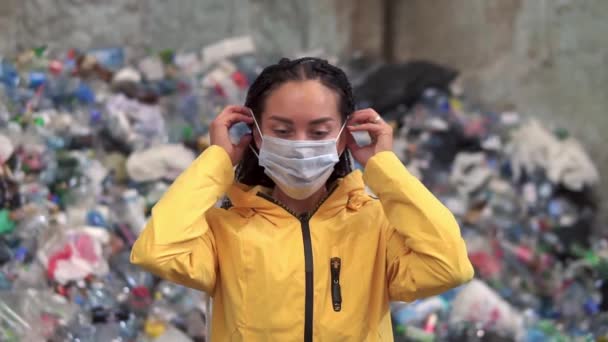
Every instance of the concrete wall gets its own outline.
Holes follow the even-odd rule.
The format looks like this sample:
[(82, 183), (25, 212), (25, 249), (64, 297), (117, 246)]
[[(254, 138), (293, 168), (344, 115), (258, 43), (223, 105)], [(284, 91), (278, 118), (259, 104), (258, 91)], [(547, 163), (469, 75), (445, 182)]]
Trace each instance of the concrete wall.
[[(274, 57), (319, 48), (333, 54), (346, 50), (348, 42), (345, 34), (351, 27), (344, 21), (341, 27), (336, 18), (338, 10), (334, 1), (315, 0), (305, 1), (257, 0), (182, 0), (178, 1), (160, 0), (0, 0), (0, 54), (8, 54), (34, 46), (46, 44), (51, 48), (62, 49), (70, 47), (82, 48), (127, 45), (136, 53), (151, 49), (177, 48), (195, 51), (205, 45), (229, 36), (251, 34), (263, 54)], [(342, 8), (349, 1), (342, 1)]]
[[(586, 145), (604, 178), (600, 193), (608, 194), (608, 115), (605, 111), (608, 107), (608, 34), (608, 1), (595, 0), (408, 0), (396, 1), (397, 9), (393, 12), (395, 59), (426, 58), (454, 66), (466, 72), (467, 90), (479, 101), (497, 110), (514, 107), (523, 115), (539, 117), (548, 124), (565, 127)], [(608, 201), (604, 200), (602, 221), (608, 229)]]

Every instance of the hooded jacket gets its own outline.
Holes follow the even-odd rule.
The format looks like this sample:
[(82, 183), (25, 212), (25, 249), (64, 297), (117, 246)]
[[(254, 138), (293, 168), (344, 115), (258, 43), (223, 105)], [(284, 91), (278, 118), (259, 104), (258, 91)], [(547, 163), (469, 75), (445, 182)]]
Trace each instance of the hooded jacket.
[[(409, 172), (392, 151), (378, 153), (369, 160), (364, 172), (355, 171), (340, 179), (314, 212), (299, 217), (271, 198), (267, 189), (234, 183), (234, 172), (229, 156), (221, 147), (211, 146), (180, 175), (153, 209), (150, 221), (133, 246), (130, 261), (165, 279), (209, 293), (213, 299), (211, 340), (219, 341), (393, 341), (389, 301), (411, 301), (441, 293), (471, 279), (474, 273), (458, 225), (452, 214)], [(216, 204), (227, 194), (233, 205), (230, 209), (220, 209)], [(365, 185), (379, 198), (373, 198), (366, 192)]]

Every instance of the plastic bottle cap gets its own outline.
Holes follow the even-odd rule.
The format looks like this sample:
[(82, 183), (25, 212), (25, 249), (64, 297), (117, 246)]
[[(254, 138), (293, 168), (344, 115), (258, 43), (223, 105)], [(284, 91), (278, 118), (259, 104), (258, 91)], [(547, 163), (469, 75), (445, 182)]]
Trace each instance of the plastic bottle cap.
[(27, 256), (28, 254), (28, 250), (26, 247), (22, 246), (19, 246), (15, 251), (14, 255), (15, 259), (21, 262), (23, 262)]
[(166, 329), (166, 327), (164, 323), (160, 321), (152, 319), (148, 319), (145, 324), (144, 330), (147, 335), (153, 338), (156, 338), (161, 336), (165, 333)]
[(97, 110), (91, 110), (90, 114), (90, 118), (93, 123), (95, 123), (99, 121), (102, 117), (103, 115), (101, 111)]
[(555, 136), (556, 136), (558, 139), (563, 140), (567, 139), (569, 137), (569, 133), (567, 129), (563, 128), (559, 128), (554, 131)]
[(186, 141), (188, 141), (192, 139), (194, 135), (192, 127), (188, 126), (186, 127), (184, 127), (182, 131), (182, 138)]
[(10, 218), (10, 211), (7, 209), (1, 209), (0, 212), (0, 234), (2, 234), (9, 233), (13, 231), (16, 225), (14, 221)]
[(35, 56), (39, 58), (43, 56), (47, 48), (46, 46), (41, 46), (33, 49)]
[(49, 71), (54, 74), (56, 75), (61, 73), (63, 70), (63, 66), (62, 62), (58, 61), (59, 60), (54, 60), (49, 63)]
[(159, 52), (159, 56), (163, 63), (165, 64), (169, 64), (173, 63), (175, 53), (173, 50), (169, 49), (166, 49)]
[(142, 298), (146, 298), (150, 296), (150, 292), (149, 289), (143, 286), (139, 286), (132, 289), (132, 292), (134, 296)]

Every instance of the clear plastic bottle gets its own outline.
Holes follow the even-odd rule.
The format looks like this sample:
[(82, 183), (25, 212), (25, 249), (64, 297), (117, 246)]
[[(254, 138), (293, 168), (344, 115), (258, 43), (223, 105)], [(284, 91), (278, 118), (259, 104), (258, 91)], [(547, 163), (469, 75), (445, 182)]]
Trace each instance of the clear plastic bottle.
[(115, 307), (117, 303), (116, 293), (113, 293), (111, 288), (110, 288), (103, 282), (99, 281), (95, 281), (90, 284), (86, 290), (86, 299), (85, 308), (89, 309), (97, 308), (101, 308), (110, 309)]
[(3, 127), (8, 123), (12, 116), (4, 103), (6, 100), (6, 98), (3, 93), (3, 87), (0, 83), (0, 127)]
[(95, 340), (96, 332), (96, 327), (92, 325), (88, 317), (83, 312), (78, 314), (76, 318), (71, 321), (65, 326), (61, 327), (55, 332), (54, 336), (49, 339), (49, 342), (98, 342)]
[(134, 234), (138, 235), (145, 226), (146, 222), (145, 212), (146, 204), (145, 199), (138, 194), (137, 190), (133, 189), (129, 189), (124, 191), (113, 207), (113, 210), (115, 214), (115, 219), (114, 223), (119, 224), (127, 224)]
[(392, 309), (393, 315), (393, 319), (399, 324), (407, 326), (410, 325), (421, 325), (423, 321), (427, 319), (429, 315), (443, 312), (448, 309), (448, 304), (444, 299), (439, 296), (436, 296), (410, 303), (394, 303)]
[(112, 258), (110, 261), (112, 268), (126, 283), (130, 290), (128, 301), (129, 307), (133, 312), (142, 314), (146, 312), (152, 303), (152, 298), (154, 281), (154, 277), (149, 273), (135, 266), (129, 262), (129, 252), (124, 252)]
[[(192, 129), (195, 134), (200, 134), (202, 129), (200, 98), (197, 95), (194, 89), (196, 83), (193, 81), (183, 80), (178, 88), (178, 93), (174, 96), (175, 102), (174, 101), (175, 110), (173, 113), (182, 118)], [(182, 138), (192, 138), (182, 136)]]

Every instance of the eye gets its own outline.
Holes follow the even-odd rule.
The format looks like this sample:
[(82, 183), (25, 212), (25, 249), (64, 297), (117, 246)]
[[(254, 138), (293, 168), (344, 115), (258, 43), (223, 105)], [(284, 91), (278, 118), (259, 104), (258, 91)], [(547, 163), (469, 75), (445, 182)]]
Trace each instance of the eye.
[(274, 129), (273, 131), (275, 135), (287, 135), (289, 132), (289, 130), (285, 129)]
[(313, 130), (312, 135), (315, 139), (320, 139), (325, 137), (330, 133), (327, 131), (314, 131)]

